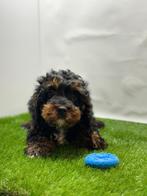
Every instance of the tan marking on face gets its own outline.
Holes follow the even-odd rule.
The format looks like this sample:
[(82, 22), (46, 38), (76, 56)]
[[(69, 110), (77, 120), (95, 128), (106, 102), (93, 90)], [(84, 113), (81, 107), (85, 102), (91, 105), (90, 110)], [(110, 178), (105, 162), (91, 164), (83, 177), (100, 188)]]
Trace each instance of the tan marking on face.
[(50, 122), (58, 120), (57, 119), (57, 117), (56, 106), (52, 104), (48, 103), (49, 104), (44, 104), (44, 106), (43, 106), (41, 115), (46, 122), (49, 122), (50, 120)]
[(81, 117), (81, 113), (79, 108), (77, 107), (73, 107), (75, 108), (72, 108), (70, 112), (68, 112), (66, 120), (67, 124), (72, 126), (73, 125), (77, 123), (80, 119)]

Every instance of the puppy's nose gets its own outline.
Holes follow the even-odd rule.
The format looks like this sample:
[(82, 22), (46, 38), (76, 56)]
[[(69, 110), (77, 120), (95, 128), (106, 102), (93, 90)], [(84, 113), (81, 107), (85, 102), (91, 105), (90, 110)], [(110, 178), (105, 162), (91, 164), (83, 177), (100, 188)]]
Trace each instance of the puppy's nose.
[(58, 108), (58, 113), (60, 117), (65, 117), (65, 116), (67, 109), (62, 107)]

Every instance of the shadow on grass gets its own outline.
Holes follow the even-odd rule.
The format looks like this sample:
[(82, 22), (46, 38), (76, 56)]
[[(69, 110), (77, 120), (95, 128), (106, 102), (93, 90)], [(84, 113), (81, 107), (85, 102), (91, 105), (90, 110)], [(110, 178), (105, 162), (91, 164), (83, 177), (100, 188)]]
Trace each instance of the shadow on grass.
[(0, 189), (0, 196), (21, 196), (19, 195), (23, 196), (27, 196), (28, 194), (21, 193), (14, 191), (15, 192), (11, 191), (10, 191), (6, 189), (2, 189), (1, 191)]
[(56, 148), (48, 158), (53, 159), (51, 160), (56, 160), (58, 159), (63, 160), (67, 159), (67, 160), (71, 159), (69, 160), (74, 159), (78, 159), (91, 152), (93, 151), (91, 151), (83, 148), (79, 148), (74, 146), (69, 145), (66, 145), (62, 146), (57, 146)]
[[(66, 145), (64, 146), (59, 146), (55, 149), (57, 150), (53, 152), (48, 159), (51, 159), (53, 161), (62, 160), (60, 161), (65, 160), (66, 160), (70, 162), (72, 160), (79, 160), (79, 158), (82, 158), (83, 159), (87, 154), (95, 152), (101, 152), (99, 151), (94, 150), (94, 151), (82, 148), (75, 148), (74, 146)], [(102, 171), (102, 172), (106, 172), (110, 170), (112, 168), (100, 168), (98, 169)], [(91, 169), (94, 170), (99, 168), (92, 166), (94, 167), (91, 167), (87, 165), (86, 167)], [(114, 166), (113, 168), (115, 168)]]

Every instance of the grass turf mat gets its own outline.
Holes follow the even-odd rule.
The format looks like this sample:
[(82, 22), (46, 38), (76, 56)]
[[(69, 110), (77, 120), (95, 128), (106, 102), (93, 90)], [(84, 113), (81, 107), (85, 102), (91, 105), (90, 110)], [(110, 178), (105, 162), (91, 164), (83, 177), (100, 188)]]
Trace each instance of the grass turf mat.
[[(142, 124), (111, 120), (103, 119), (106, 125), (105, 129), (101, 130), (101, 134), (105, 138), (109, 145), (109, 147), (104, 151), (116, 154), (120, 159), (120, 165), (115, 168), (104, 170), (90, 168), (84, 165), (83, 158), (87, 153), (93, 152), (85, 149), (74, 149), (69, 146), (64, 146), (56, 149), (56, 151), (48, 158), (38, 158), (30, 159), (23, 154), (25, 143), (26, 132), (19, 126), (30, 118), (28, 114), (21, 114), (23, 115), (0, 119), (0, 195), (20, 195), (43, 196), (56, 196), (61, 195), (66, 196), (86, 196), (95, 195), (99, 196), (104, 195), (128, 195), (143, 196), (147, 195), (147, 125)], [(94, 152), (100, 152), (99, 150)]]

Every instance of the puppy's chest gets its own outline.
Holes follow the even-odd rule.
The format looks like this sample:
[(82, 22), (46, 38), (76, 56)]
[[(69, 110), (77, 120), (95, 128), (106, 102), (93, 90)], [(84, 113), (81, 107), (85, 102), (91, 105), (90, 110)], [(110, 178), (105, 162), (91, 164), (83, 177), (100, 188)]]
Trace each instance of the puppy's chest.
[(62, 129), (64, 128), (59, 128), (58, 132), (54, 133), (54, 140), (59, 144), (64, 144), (66, 142), (65, 138), (66, 134), (66, 130)]

